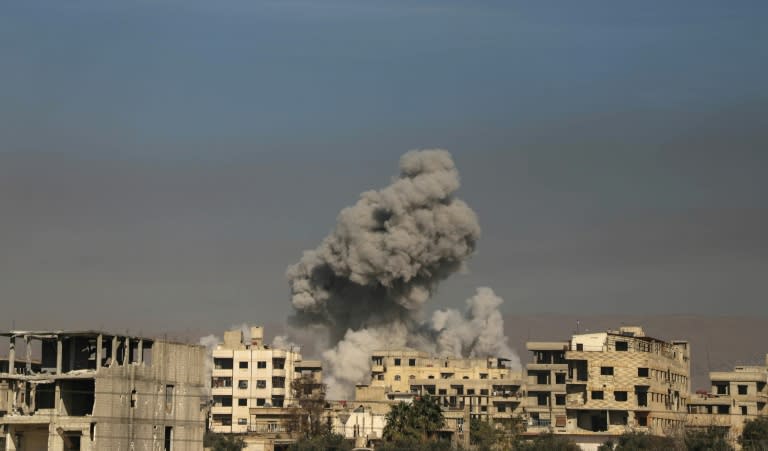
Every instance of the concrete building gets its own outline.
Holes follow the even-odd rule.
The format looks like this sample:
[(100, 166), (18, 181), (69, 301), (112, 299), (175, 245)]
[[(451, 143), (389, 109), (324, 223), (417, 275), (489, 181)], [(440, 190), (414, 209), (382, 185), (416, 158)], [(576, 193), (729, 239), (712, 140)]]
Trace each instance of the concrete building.
[(256, 434), (269, 439), (276, 443), (291, 442), (291, 422), (293, 413), (291, 409), (298, 404), (291, 391), (291, 381), (304, 376), (310, 378), (316, 385), (316, 390), (322, 387), (322, 370), (320, 361), (302, 359), (298, 349), (275, 349), (263, 344), (263, 327), (251, 327), (250, 332), (250, 342), (245, 341), (241, 329), (224, 332), (224, 342), (212, 351), (213, 367), (211, 377), (211, 391), (212, 401), (210, 431), (221, 433)]
[[(469, 440), (469, 421), (473, 418), (494, 422), (500, 429), (508, 426), (522, 411), (523, 398), (521, 388), (521, 372), (508, 367), (509, 360), (498, 358), (460, 358), (432, 356), (423, 352), (407, 349), (375, 351), (371, 357), (371, 380), (369, 384), (357, 385), (355, 403), (363, 405), (367, 402), (375, 404), (384, 401), (391, 404), (401, 401), (410, 401), (415, 396), (431, 395), (437, 397), (445, 417), (445, 426), (441, 433), (452, 440), (467, 445)], [(370, 440), (380, 438), (380, 431), (372, 430)], [(377, 407), (370, 407), (374, 412)], [(384, 414), (389, 410), (387, 405)]]
[[(0, 374), (0, 450), (16, 451), (123, 450), (198, 450), (202, 448), (207, 402), (203, 372), (206, 351), (203, 347), (140, 337), (94, 331), (11, 331), (0, 333), (0, 337), (8, 341), (9, 356)], [(24, 345), (24, 355), (17, 355), (17, 345)], [(36, 363), (32, 358), (37, 353), (41, 359)]]
[(710, 391), (698, 392), (689, 401), (688, 407), (687, 428), (720, 428), (732, 444), (735, 444), (742, 431), (745, 422), (760, 415), (768, 415), (768, 353), (765, 359), (765, 365), (748, 365), (736, 366), (733, 371), (723, 372), (710, 372), (711, 387)]
[(595, 447), (609, 439), (630, 431), (640, 431), (660, 435), (669, 435), (684, 428), (690, 389), (690, 349), (686, 341), (669, 342), (649, 337), (638, 327), (622, 327), (617, 331), (573, 335), (569, 341), (555, 342), (528, 342), (527, 347), (533, 354), (533, 359), (527, 366), (527, 378), (525, 382), (527, 432), (531, 434), (550, 432), (569, 435), (585, 448)]

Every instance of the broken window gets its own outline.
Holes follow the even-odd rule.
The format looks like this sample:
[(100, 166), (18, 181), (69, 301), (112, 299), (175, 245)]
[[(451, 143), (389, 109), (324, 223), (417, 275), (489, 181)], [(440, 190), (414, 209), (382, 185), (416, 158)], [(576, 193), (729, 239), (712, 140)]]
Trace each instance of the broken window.
[(38, 384), (36, 387), (36, 393), (35, 397), (36, 401), (36, 409), (55, 409), (55, 383), (48, 383), (46, 384)]
[(215, 407), (231, 407), (232, 405), (232, 397), (230, 396), (213, 396), (213, 402)]
[(566, 374), (564, 373), (556, 373), (555, 375), (556, 380), (556, 384), (565, 384), (566, 376), (565, 378)]
[(147, 367), (151, 366), (152, 362), (152, 352), (153, 342), (145, 340), (143, 342), (142, 354), (141, 359), (142, 357), (142, 364)]
[(129, 363), (132, 364), (140, 364), (139, 357), (140, 359), (139, 347), (140, 341), (135, 339), (130, 341)]
[(233, 359), (231, 358), (214, 358), (214, 368), (217, 369), (222, 369), (231, 370), (233, 367)]
[(555, 394), (555, 399), (556, 403), (555, 404), (559, 406), (562, 406), (566, 404), (566, 399), (565, 395), (561, 394), (557, 394), (556, 396)]
[(61, 392), (62, 414), (70, 416), (83, 416), (92, 414), (95, 396), (95, 383), (93, 379), (85, 380), (60, 380)]

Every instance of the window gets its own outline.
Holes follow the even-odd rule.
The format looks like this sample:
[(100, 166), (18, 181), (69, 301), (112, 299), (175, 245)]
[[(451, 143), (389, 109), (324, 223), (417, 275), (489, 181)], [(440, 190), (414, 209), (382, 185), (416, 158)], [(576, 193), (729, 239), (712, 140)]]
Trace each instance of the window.
[(238, 383), (238, 388), (241, 389), (247, 389), (248, 387), (248, 381), (246, 380), (239, 380)]
[(720, 414), (729, 414), (730, 412), (729, 406), (725, 405), (721, 405), (717, 406), (717, 413)]
[(131, 390), (130, 405), (131, 408), (135, 408), (136, 406), (137, 394), (135, 389)]
[(501, 413), (506, 411), (506, 405), (504, 404), (498, 404), (497, 407), (497, 411)]
[(562, 406), (566, 404), (566, 400), (565, 395), (560, 394), (556, 394), (558, 395), (555, 395), (555, 404), (559, 406)]
[(266, 380), (257, 380), (256, 388), (259, 389), (265, 389), (266, 387)]
[(723, 395), (728, 394), (728, 388), (727, 384), (717, 384), (716, 387), (716, 393), (720, 395)]
[(747, 395), (748, 391), (748, 386), (746, 385), (738, 385), (738, 394), (741, 395)]
[(649, 370), (650, 369), (641, 367), (637, 369), (638, 378), (639, 377), (649, 377)]
[(275, 388), (285, 388), (285, 377), (284, 377), (277, 376), (272, 378), (272, 387)]
[(595, 400), (600, 400), (604, 399), (604, 392), (602, 391), (592, 391), (591, 396), (592, 399)]
[(247, 407), (247, 399), (243, 398), (239, 399), (238, 400), (238, 406), (245, 407)]
[(401, 376), (399, 375), (395, 375), (394, 378), (395, 381), (399, 381), (401, 380)]
[(557, 384), (565, 384), (566, 376), (565, 378), (566, 374), (564, 373), (556, 373), (555, 378), (556, 385)]
[(248, 367), (248, 362), (246, 361), (243, 361), (239, 362), (239, 368), (242, 369), (247, 369)]
[(267, 362), (265, 361), (257, 361), (257, 368), (259, 369), (263, 369), (267, 368)]
[(483, 396), (488, 396), (488, 389), (480, 389), (480, 395)]
[(481, 409), (480, 407), (481, 412), (487, 412), (487, 406), (481, 406)]
[(576, 346), (576, 350), (579, 351), (583, 351), (583, 344), (581, 343), (577, 343)]
[(541, 393), (537, 394), (537, 405), (541, 406), (545, 406), (548, 405), (549, 396), (548, 393)]
[(475, 390), (473, 389), (467, 389), (467, 395), (473, 395), (475, 394)]
[(439, 395), (445, 395), (447, 394), (447, 390), (445, 389), (439, 389), (438, 392)]
[(541, 373), (537, 374), (537, 384), (541, 385), (545, 385), (549, 383), (549, 374), (547, 373)]
[(628, 342), (624, 341), (617, 341), (615, 344), (615, 350), (618, 351), (628, 351)]
[(256, 405), (260, 407), (265, 405), (265, 398), (257, 398), (256, 401)]
[(740, 406), (742, 416), (743, 415), (747, 415), (747, 406)]
[(214, 358), (214, 368), (217, 369), (232, 369), (233, 367), (233, 359), (231, 358)]
[(410, 367), (411, 366), (416, 366), (416, 359), (409, 359), (408, 363)]
[(377, 380), (384, 380), (384, 375), (382, 374), (378, 374), (377, 376)]
[(480, 373), (480, 379), (488, 379), (488, 374), (486, 373)]
[(614, 400), (622, 402), (627, 401), (628, 397), (628, 395), (626, 391), (615, 391), (614, 394)]
[(247, 425), (247, 419), (245, 418), (238, 418), (238, 425)]
[(399, 358), (395, 358), (394, 361), (394, 366), (401, 366), (401, 359)]
[(165, 426), (164, 443), (164, 451), (172, 451), (174, 447), (173, 444), (173, 427), (169, 426)]
[(409, 375), (409, 380), (411, 380), (415, 379), (415, 375)]
[(614, 369), (613, 367), (601, 366), (600, 370), (600, 374), (604, 376), (613, 376), (614, 374)]

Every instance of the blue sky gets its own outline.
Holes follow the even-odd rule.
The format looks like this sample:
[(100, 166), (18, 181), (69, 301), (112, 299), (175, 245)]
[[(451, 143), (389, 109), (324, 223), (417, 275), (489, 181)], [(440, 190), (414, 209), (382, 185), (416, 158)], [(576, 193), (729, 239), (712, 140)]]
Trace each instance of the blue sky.
[[(253, 322), (279, 321), (289, 309), (283, 270), (331, 229), (336, 213), (364, 190), (383, 186), (396, 171), (397, 156), (412, 148), (445, 147), (453, 153), (465, 181), (461, 194), (477, 211), (485, 233), (470, 273), (449, 282), (435, 305), (458, 305), (480, 284), (493, 286), (506, 300), (506, 312), (692, 311), (765, 315), (766, 222), (764, 167), (768, 167), (767, 12), (766, 2), (652, 2), (174, 1), (5, 2), (0, 9), (0, 201), (4, 219), (0, 225), (0, 297), (19, 300), (7, 313), (33, 328), (33, 310), (63, 303), (90, 311), (108, 326), (127, 327), (137, 322), (142, 307), (168, 313), (184, 305), (180, 328), (195, 327), (204, 319), (224, 328), (251, 307), (266, 317)], [(76, 327), (81, 320), (74, 312), (60, 319)]]

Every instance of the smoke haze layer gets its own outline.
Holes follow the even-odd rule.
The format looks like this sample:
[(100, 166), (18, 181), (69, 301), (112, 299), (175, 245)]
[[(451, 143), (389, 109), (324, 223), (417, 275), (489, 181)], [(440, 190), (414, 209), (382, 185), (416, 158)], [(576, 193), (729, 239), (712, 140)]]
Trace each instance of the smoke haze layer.
[(422, 308), (434, 293), (439, 282), (461, 269), (475, 249), (481, 231), (477, 217), (468, 205), (454, 196), (460, 185), (459, 175), (450, 154), (443, 150), (422, 150), (405, 153), (400, 160), (400, 174), (390, 185), (380, 190), (363, 192), (356, 204), (341, 211), (334, 229), (315, 250), (305, 251), (299, 262), (289, 267), (287, 271), (295, 313), (289, 320), (291, 334), (311, 336), (317, 352), (323, 355), (330, 397), (348, 397), (353, 384), (365, 381), (369, 370), (370, 352), (378, 349), (408, 346), (425, 351), (456, 356), (498, 355), (504, 357), (514, 357), (503, 334), (503, 323), (498, 308), (502, 301), (488, 288), (480, 288), (477, 295), (468, 301), (468, 311), (463, 313), (451, 309), (435, 312), (431, 322), (421, 320)]

